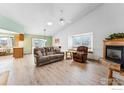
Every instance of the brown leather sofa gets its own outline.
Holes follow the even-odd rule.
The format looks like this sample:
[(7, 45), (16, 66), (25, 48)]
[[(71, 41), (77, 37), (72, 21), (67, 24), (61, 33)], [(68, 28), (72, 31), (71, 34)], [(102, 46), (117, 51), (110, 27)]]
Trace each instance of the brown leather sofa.
[(79, 46), (77, 49), (77, 51), (73, 53), (73, 59), (74, 61), (83, 63), (86, 62), (88, 53), (88, 47), (84, 46)]
[(36, 66), (46, 65), (44, 64), (46, 64), (59, 61), (64, 60), (64, 52), (60, 52), (60, 47), (44, 47), (42, 48), (35, 48), (34, 51), (34, 57), (35, 61), (34, 59)]

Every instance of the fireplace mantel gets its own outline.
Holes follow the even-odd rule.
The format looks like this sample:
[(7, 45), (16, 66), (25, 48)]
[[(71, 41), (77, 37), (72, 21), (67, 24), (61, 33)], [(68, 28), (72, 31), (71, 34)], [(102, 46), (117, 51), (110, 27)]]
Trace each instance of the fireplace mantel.
[(110, 66), (110, 65), (114, 67), (115, 69), (120, 70), (121, 68), (120, 69), (120, 64), (119, 64), (112, 62), (107, 62), (105, 55), (106, 57), (106, 46), (110, 45), (111, 46), (124, 46), (124, 40), (103, 40), (103, 59), (102, 63), (105, 65)]
[(121, 46), (124, 46), (124, 40), (103, 40), (103, 59), (105, 59), (106, 47), (105, 49), (106, 45)]
[(106, 45), (113, 45), (120, 46), (124, 45), (124, 40), (103, 40), (105, 46)]

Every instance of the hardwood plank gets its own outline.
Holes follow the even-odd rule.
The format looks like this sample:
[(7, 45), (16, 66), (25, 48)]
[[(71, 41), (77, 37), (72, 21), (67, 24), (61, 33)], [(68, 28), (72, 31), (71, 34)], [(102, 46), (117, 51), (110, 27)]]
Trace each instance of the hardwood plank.
[(34, 60), (33, 55), (25, 55), (24, 58), (16, 59), (15, 59), (11, 56), (0, 57), (0, 72), (7, 71), (9, 71), (8, 80), (7, 84), (10, 85), (107, 85), (107, 79), (108, 71), (106, 67), (101, 64), (96, 62), (92, 62), (88, 61), (87, 63), (82, 63), (74, 62), (71, 60), (66, 60), (50, 64), (39, 67), (36, 67), (34, 63)]

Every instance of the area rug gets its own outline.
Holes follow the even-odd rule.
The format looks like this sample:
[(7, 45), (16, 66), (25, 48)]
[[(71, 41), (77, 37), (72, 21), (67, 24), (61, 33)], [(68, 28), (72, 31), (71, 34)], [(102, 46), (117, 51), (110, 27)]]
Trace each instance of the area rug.
[(9, 75), (9, 71), (5, 71), (5, 72), (0, 73), (0, 85), (7, 85), (7, 83)]

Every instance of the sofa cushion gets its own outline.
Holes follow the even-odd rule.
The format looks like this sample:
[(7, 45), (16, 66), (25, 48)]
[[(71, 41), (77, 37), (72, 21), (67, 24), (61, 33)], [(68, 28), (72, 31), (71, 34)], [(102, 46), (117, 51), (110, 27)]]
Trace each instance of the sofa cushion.
[(45, 55), (46, 57), (46, 52), (44, 48), (40, 48), (40, 50), (44, 57)]
[(56, 53), (60, 53), (60, 48), (58, 47), (54, 47), (54, 50), (52, 50)]
[(55, 55), (49, 55), (50, 59), (54, 59), (59, 58)]
[(62, 54), (54, 54), (54, 56), (56, 56), (58, 58), (65, 56)]
[(47, 52), (47, 55), (53, 55), (55, 53), (53, 52)]
[(50, 57), (48, 56), (41, 56), (39, 59), (40, 62), (45, 62), (50, 60)]

